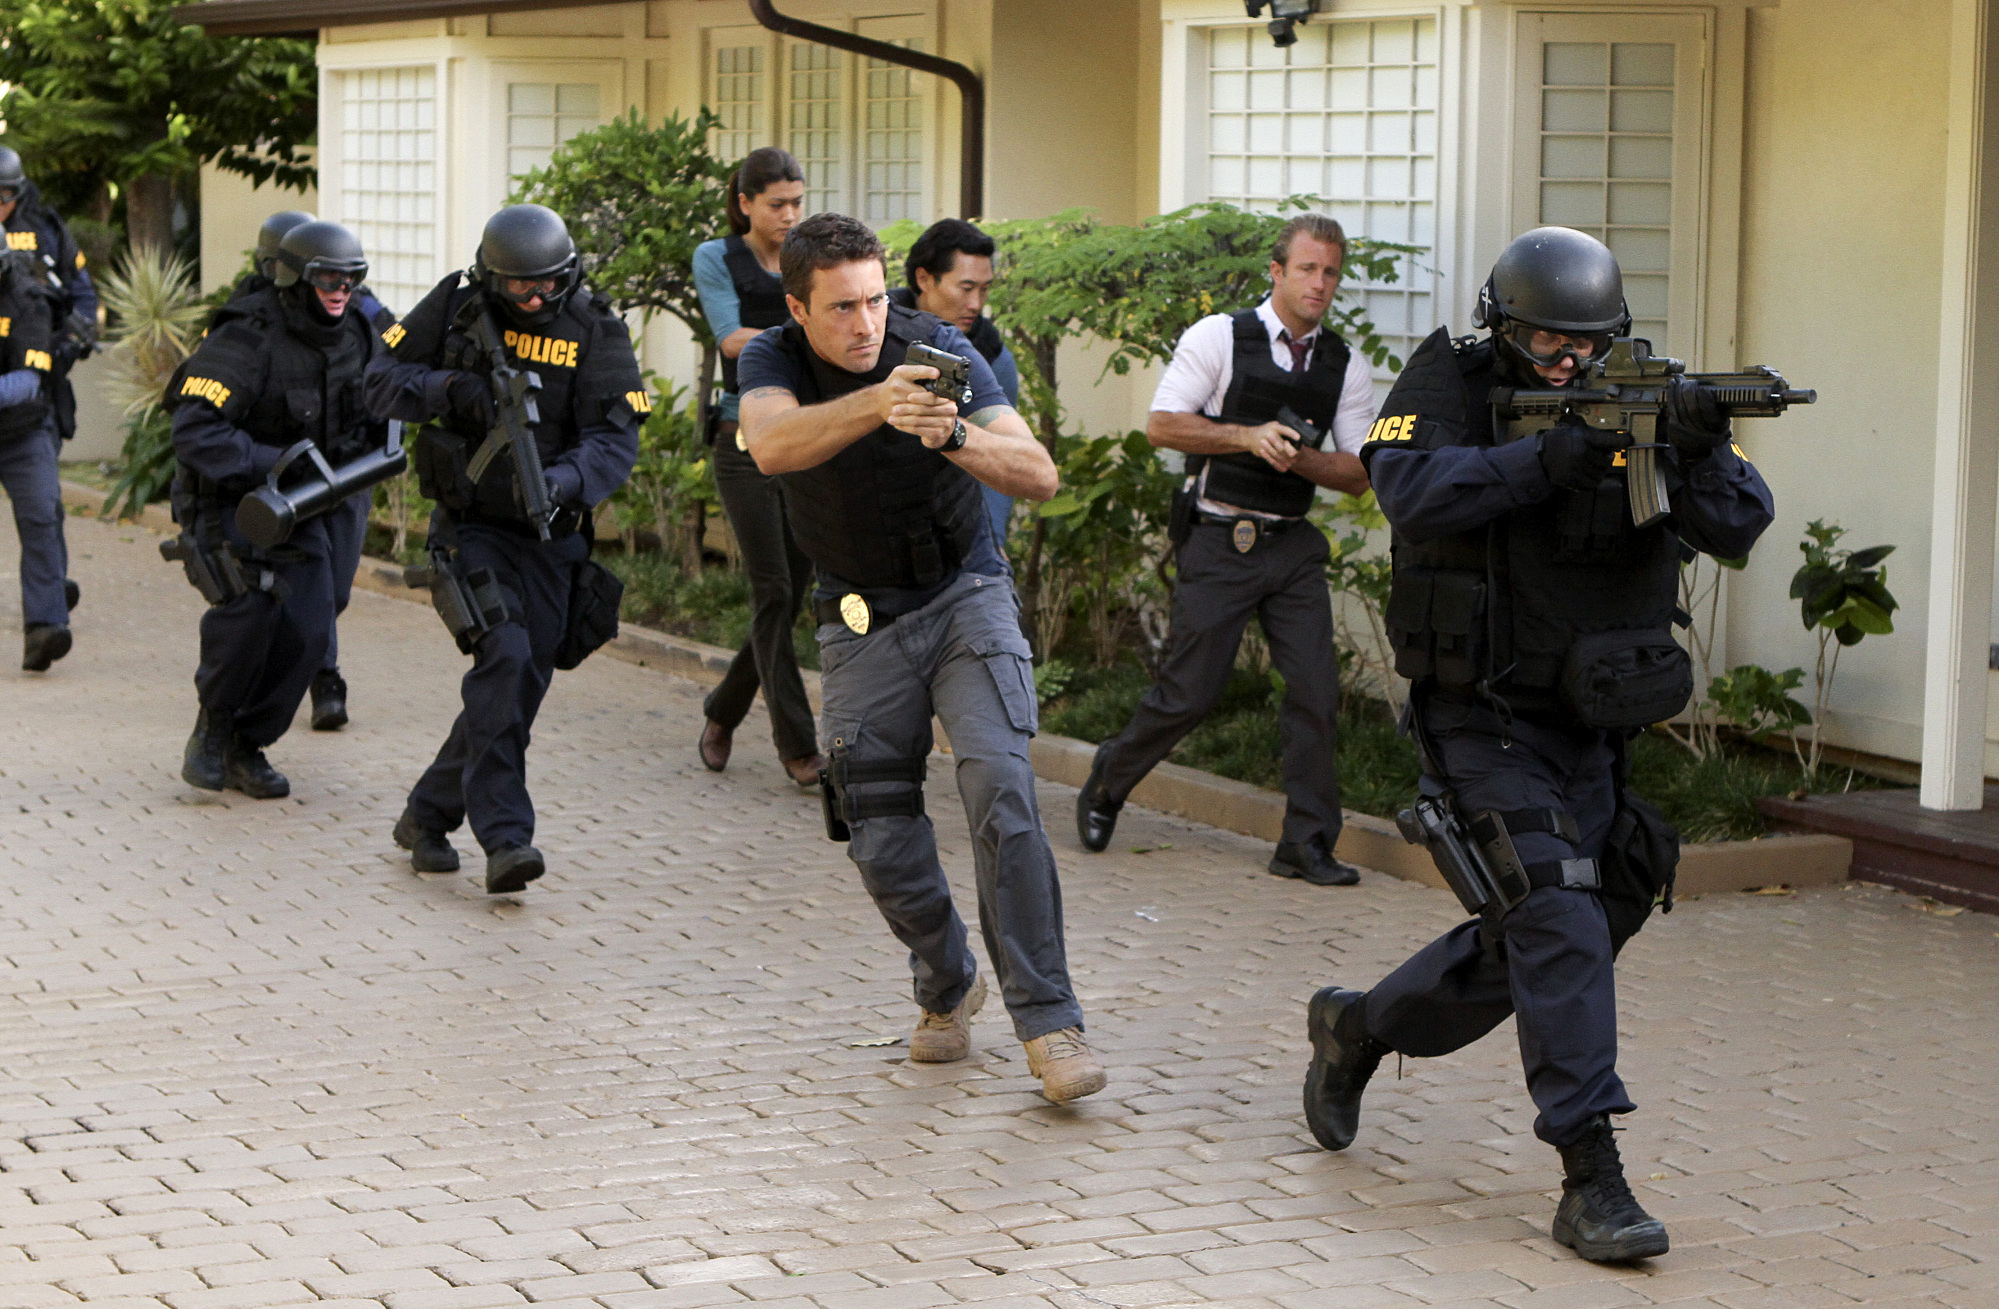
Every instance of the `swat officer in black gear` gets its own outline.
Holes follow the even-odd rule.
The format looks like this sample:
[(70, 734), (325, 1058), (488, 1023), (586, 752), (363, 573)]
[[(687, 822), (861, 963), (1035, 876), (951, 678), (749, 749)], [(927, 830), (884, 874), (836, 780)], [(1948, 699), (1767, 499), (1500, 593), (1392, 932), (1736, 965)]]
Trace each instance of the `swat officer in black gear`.
[[(351, 601), (352, 583), (364, 546), (373, 490), (350, 495), (338, 508), (321, 516), (331, 551), (333, 582), (333, 617), (322, 668), (314, 675), (310, 687), (312, 729), (319, 731), (335, 731), (347, 724), (347, 686), (338, 669), (338, 619)], [(310, 212), (289, 209), (269, 215), (260, 226), (253, 256), (254, 269), (239, 278), (228, 302), (211, 317), (210, 331), (233, 306), (273, 285), (282, 240), (294, 229), (316, 219)], [(378, 333), (386, 333), (397, 320), (365, 284), (355, 288), (351, 300), (363, 317)]]
[(53, 434), (47, 384), (53, 364), (52, 298), (33, 255), (11, 252), (0, 259), (0, 322), (6, 325), (0, 340), (0, 483), (10, 499), (21, 547), (20, 572), (24, 630), (24, 670), (43, 672), (72, 648), (64, 581), (63, 516), (57, 460), (58, 441)]
[(1269, 266), (1273, 294), (1254, 310), (1208, 316), (1184, 332), (1154, 399), (1146, 433), (1153, 444), (1185, 453), (1187, 477), (1173, 507), (1177, 570), (1169, 641), (1156, 678), (1125, 729), (1100, 747), (1076, 808), (1079, 837), (1086, 850), (1105, 849), (1126, 796), (1216, 706), (1226, 686), (1247, 623), (1257, 617), (1285, 686), (1280, 713), (1286, 810), (1281, 838), (1267, 869), (1273, 874), (1327, 886), (1355, 884), (1359, 872), (1333, 856), (1342, 823), (1336, 760), (1339, 676), (1325, 566), (1329, 544), (1308, 515), (1320, 486), (1358, 495), (1368, 485), (1357, 455), (1373, 409), (1368, 360), (1322, 323), (1338, 291), (1346, 236), (1333, 219), (1308, 213), (1281, 227)]
[[(1483, 867), (1513, 869), (1516, 892), (1430, 944), (1365, 994), (1328, 986), (1311, 999), (1307, 1025), (1314, 1049), (1305, 1084), (1306, 1121), (1322, 1146), (1338, 1151), (1354, 1139), (1363, 1087), (1384, 1053), (1435, 1057), (1463, 1047), (1515, 1015), (1537, 1136), (1560, 1150), (1566, 1177), (1552, 1235), (1590, 1260), (1621, 1261), (1664, 1254), (1669, 1236), (1637, 1203), (1625, 1182), (1609, 1120), (1634, 1108), (1617, 1073), (1613, 956), (1651, 907), (1649, 887), (1634, 918), (1618, 907), (1634, 840), (1658, 836), (1664, 820), (1623, 789), (1624, 731), (1583, 691), (1612, 668), (1626, 695), (1655, 698), (1621, 721), (1661, 721), (1683, 706), (1691, 683), (1671, 635), (1681, 560), (1696, 550), (1727, 558), (1745, 555), (1774, 516), (1768, 487), (1730, 441), (1727, 422), (1692, 384), (1674, 387), (1662, 434), (1671, 514), (1649, 527), (1634, 527), (1618, 453), (1625, 439), (1570, 420), (1536, 437), (1511, 440), (1502, 407), (1508, 389), (1562, 387), (1629, 327), (1616, 258), (1596, 239), (1566, 228), (1539, 228), (1512, 242), (1493, 268), (1475, 319), (1491, 335), (1454, 341), (1442, 328), (1416, 350), (1381, 411), (1362, 455), (1393, 534), (1394, 580), (1387, 618), (1399, 671), (1413, 682), (1408, 724), (1424, 759), (1423, 793), (1453, 806)], [(1667, 676), (1649, 683), (1648, 660)]]
[[(85, 259), (61, 217), (48, 207), (34, 183), (26, 175), (19, 154), (10, 148), (0, 146), (0, 227), (5, 229), (8, 251), (21, 253), (50, 293), (51, 341), (47, 351), (53, 363), (42, 386), (48, 415), (47, 433), (60, 458), (60, 444), (74, 436), (76, 405), (69, 373), (76, 363), (90, 355), (96, 342), (98, 301)], [(36, 561), (38, 571), (54, 566), (65, 597), (65, 614), (79, 603), (80, 589), (66, 574), (67, 551), (60, 514), (54, 526), (55, 555)], [(30, 655), (30, 669), (44, 658), (60, 658), (69, 646), (66, 618), (45, 626), (63, 629), (61, 635), (45, 635), (40, 653)]]
[(334, 566), (324, 518), (306, 519), (281, 546), (255, 549), (235, 524), (238, 501), (265, 479), (293, 445), (309, 439), (334, 466), (385, 442), (384, 429), (366, 414), (362, 381), (369, 361), (384, 350), (353, 298), (368, 269), (359, 239), (339, 224), (317, 221), (292, 227), (281, 242), (272, 285), (231, 301), (168, 388), (179, 469), (172, 498), (181, 532), (174, 554), (211, 605), (201, 622), (201, 661), (195, 678), (201, 713), (184, 755), (182, 778), (201, 790), (236, 789), (256, 799), (289, 795), (289, 781), (268, 762), (263, 750), (284, 734), (322, 661), (334, 611)]
[[(785, 239), (779, 262), (792, 322), (759, 335), (741, 354), (742, 421), (749, 452), (766, 474), (781, 475), (791, 528), (818, 571), (814, 605), (824, 670), (822, 739), (830, 745), (825, 779), (829, 837), (846, 841), (865, 886), (910, 956), (919, 1016), (910, 1056), (925, 1063), (960, 1060), (970, 1051), (969, 1022), (987, 995), (939, 859), (922, 792), (935, 714), (944, 723), (972, 837), (982, 928), (1008, 1013), (1045, 1096), (1059, 1104), (1101, 1090), (1105, 1074), (1082, 1037), (1082, 1014), (1068, 975), (1057, 870), (1036, 807), (1029, 745), (1038, 724), (1029, 648), (1019, 629), (1019, 607), (980, 492), (981, 484), (1044, 501), (1057, 489), (1055, 465), (1005, 399), (985, 362), (955, 327), (889, 303), (882, 244), (864, 222), (823, 213), (798, 224)], [(946, 399), (924, 386), (943, 377), (938, 367), (908, 361), (925, 348), (962, 360), (965, 381)]]
[[(387, 335), (392, 349), (369, 370), (368, 398), (376, 416), (423, 423), (412, 453), (422, 491), (438, 504), (429, 529), (433, 557), (446, 556), (431, 584), (442, 614), (448, 586), (470, 596), (476, 612), (453, 635), (474, 661), (462, 684), (462, 710), (434, 761), (414, 787), (393, 835), (419, 872), (454, 871), (460, 860), (446, 836), (466, 820), (487, 857), (485, 886), (490, 893), (516, 893), (545, 872), (543, 856), (534, 847), (535, 814), (526, 784), (525, 750), (570, 625), (573, 593), (603, 571), (590, 562), (590, 512), (629, 476), (637, 455), (640, 418), (650, 408), (626, 326), (606, 301), (583, 286), (576, 248), (560, 216), (540, 205), (504, 207), (487, 222), (472, 270), (447, 276)], [(511, 452), (498, 453), (472, 477), (483, 450), (492, 457), (510, 416), (496, 407), (493, 360), (477, 343), (488, 326), (503, 343), (504, 370), (532, 373), (534, 416), (518, 409), (544, 470), (550, 520), (536, 521)]]

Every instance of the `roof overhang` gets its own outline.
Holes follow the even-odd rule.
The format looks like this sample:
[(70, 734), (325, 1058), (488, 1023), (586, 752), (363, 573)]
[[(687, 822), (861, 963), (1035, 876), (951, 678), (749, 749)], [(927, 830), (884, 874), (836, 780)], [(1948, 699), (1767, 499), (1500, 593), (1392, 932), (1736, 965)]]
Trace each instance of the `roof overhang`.
[(208, 0), (176, 7), (175, 16), (181, 22), (198, 26), (215, 36), (274, 36), (315, 37), (322, 28), (365, 24), (580, 7), (604, 0)]

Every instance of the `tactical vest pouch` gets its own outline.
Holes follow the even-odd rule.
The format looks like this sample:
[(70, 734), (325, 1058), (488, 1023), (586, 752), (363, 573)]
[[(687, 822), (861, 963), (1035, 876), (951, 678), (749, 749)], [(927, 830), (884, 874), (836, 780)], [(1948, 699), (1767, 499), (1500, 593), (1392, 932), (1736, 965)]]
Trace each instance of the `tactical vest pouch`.
[(1691, 659), (1668, 631), (1622, 630), (1588, 634), (1577, 639), (1566, 656), (1560, 682), (1561, 696), (1586, 726), (1606, 729), (1641, 728), (1667, 720), (1686, 706), (1694, 690)]
[(586, 560), (577, 567), (572, 584), (565, 630), (555, 656), (555, 668), (563, 670), (573, 670), (587, 657), (617, 635), (619, 612), (625, 584), (616, 575), (593, 560)]
[(1613, 818), (1599, 862), (1602, 901), (1607, 916), (1614, 954), (1642, 928), (1656, 904), (1671, 913), (1680, 849), (1679, 834), (1659, 810), (1646, 801), (1620, 788), (1620, 806)]
[(1316, 500), (1316, 487), (1301, 475), (1277, 471), (1259, 457), (1241, 453), (1208, 457), (1205, 468), (1204, 493), (1210, 500), (1244, 509), (1287, 517), (1299, 517), (1309, 512)]
[(469, 458), (466, 439), (434, 423), (419, 429), (414, 444), (413, 459), (421, 494), (437, 503), (461, 512), (472, 507), (476, 489), (469, 475)]
[(1450, 687), (1466, 687), (1476, 682), (1483, 659), (1483, 625), (1487, 586), (1480, 575), (1466, 571), (1408, 569), (1396, 575), (1385, 620), (1399, 675), (1414, 680), (1434, 675), (1440, 684)]

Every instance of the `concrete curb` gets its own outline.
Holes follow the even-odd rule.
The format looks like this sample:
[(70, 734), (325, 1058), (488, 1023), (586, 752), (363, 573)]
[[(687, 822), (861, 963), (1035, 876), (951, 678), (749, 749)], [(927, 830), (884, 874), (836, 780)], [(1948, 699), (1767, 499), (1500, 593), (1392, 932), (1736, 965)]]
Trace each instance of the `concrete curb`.
[[(1762, 887), (1825, 885), (1846, 881), (1854, 852), (1849, 838), (1823, 834), (1772, 836), (1756, 840), (1691, 844), (1683, 846), (1677, 893), (1688, 897)], [(1134, 804), (1275, 843), (1281, 833), (1285, 802), (1282, 794), (1171, 763), (1159, 765), (1130, 795)], [(734, 656), (731, 651), (623, 623), (619, 634), (603, 651), (614, 657), (711, 686), (722, 680)], [(1425, 852), (1404, 842), (1392, 821), (1348, 810), (1336, 853), (1345, 861), (1444, 890), (1444, 882)], [(1045, 734), (1034, 739), (1031, 758), (1037, 776), (1077, 788), (1086, 781), (1096, 747), (1080, 740)], [(425, 593), (403, 586), (401, 568), (387, 561), (363, 557), (354, 586), (409, 602), (424, 602)], [(63, 483), (64, 503), (100, 512), (108, 494), (67, 480)], [(165, 506), (151, 505), (137, 522), (163, 534), (175, 530)], [(819, 674), (804, 670), (806, 692), (815, 710), (822, 706)]]

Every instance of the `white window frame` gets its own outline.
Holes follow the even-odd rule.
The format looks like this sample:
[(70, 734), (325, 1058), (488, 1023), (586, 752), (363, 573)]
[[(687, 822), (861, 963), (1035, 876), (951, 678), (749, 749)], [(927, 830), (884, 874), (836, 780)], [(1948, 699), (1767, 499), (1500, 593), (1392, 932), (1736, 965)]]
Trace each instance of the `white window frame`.
[[(1428, 19), (1435, 21), (1437, 81), (1433, 245), (1418, 261), (1414, 276), (1424, 278), (1433, 319), (1449, 323), (1461, 299), (1462, 274), (1457, 270), (1464, 219), (1459, 210), (1462, 134), (1460, 123), (1467, 55), (1459, 4), (1384, 3), (1341, 3), (1336, 12), (1313, 16), (1307, 26), (1334, 21)], [(1244, 27), (1242, 6), (1207, 0), (1162, 0), (1160, 210), (1166, 213), (1207, 198), (1210, 112), (1209, 91), (1209, 42), (1214, 29)], [(1406, 280), (1394, 286), (1407, 290), (1414, 284)], [(1377, 234), (1355, 231), (1353, 237), (1371, 237)]]
[[(1540, 209), (1542, 42), (1671, 43), (1676, 49), (1673, 127), (1671, 222), (1671, 275), (1666, 312), (1673, 339), (1655, 343), (1660, 352), (1695, 361), (1706, 357), (1705, 290), (1709, 196), (1708, 166), (1712, 135), (1713, 21), (1705, 11), (1691, 9), (1668, 12), (1564, 11), (1519, 12), (1515, 17), (1511, 159), (1511, 224), (1516, 233), (1538, 224)], [(1689, 71), (1684, 65), (1691, 52), (1698, 65)]]
[(345, 178), (344, 113), (347, 103), (347, 76), (420, 70), (431, 72), (434, 109), (432, 125), (434, 152), (431, 162), (436, 189), (430, 221), (432, 240), (429, 269), (417, 269), (414, 280), (394, 282), (393, 286), (417, 288), (407, 304), (385, 301), (397, 314), (406, 313), (441, 276), (447, 261), (445, 251), (452, 232), (447, 204), (453, 145), (450, 108), (452, 91), (446, 61), (439, 59), (404, 59), (326, 66), (320, 68), (320, 176), (321, 210), (334, 220), (350, 225), (369, 221), (353, 214)]
[(492, 207), (503, 205), (515, 186), (508, 155), (509, 86), (519, 83), (556, 84), (594, 82), (600, 87), (599, 126), (626, 112), (629, 105), (625, 92), (626, 62), (622, 59), (528, 59), (511, 57), (490, 59), (487, 77), (487, 112), (485, 118), (489, 137), (483, 159), (487, 162), (488, 176), (478, 182), (492, 190)]
[[(708, 26), (702, 32), (700, 82), (703, 103), (713, 103), (716, 57), (720, 49), (754, 47), (763, 50), (760, 126), (752, 131), (751, 149), (770, 144), (792, 149), (791, 51), (798, 46), (817, 44), (779, 37), (757, 26)], [(839, 121), (835, 131), (840, 146), (836, 175), (824, 186), (817, 177), (808, 177), (808, 197), (830, 196), (819, 206), (865, 218), (867, 129), (866, 124), (867, 56), (834, 50), (838, 59)], [(934, 75), (913, 73), (919, 92), (922, 146), (918, 175), (921, 183), (915, 217), (925, 223), (935, 215), (940, 139), (938, 129), (939, 94)], [(915, 40), (926, 53), (937, 50), (937, 22), (931, 15), (899, 15), (858, 17), (848, 26), (859, 35), (894, 41)], [(730, 164), (748, 152), (717, 143), (717, 149)]]

